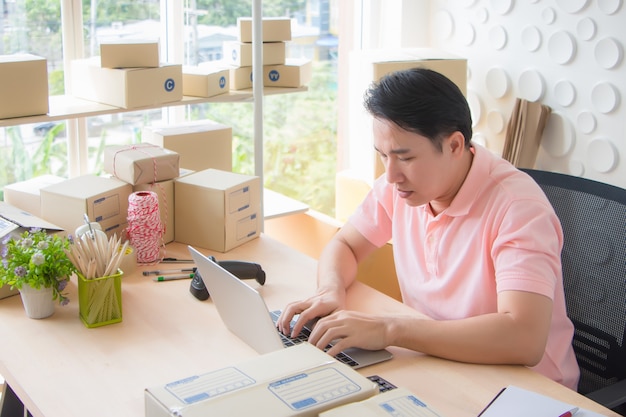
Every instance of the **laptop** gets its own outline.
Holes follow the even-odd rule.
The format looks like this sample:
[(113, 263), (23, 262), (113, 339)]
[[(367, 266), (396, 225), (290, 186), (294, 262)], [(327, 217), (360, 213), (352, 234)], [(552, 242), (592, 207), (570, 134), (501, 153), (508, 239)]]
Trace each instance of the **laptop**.
[[(280, 315), (280, 311), (270, 311), (267, 307), (264, 300), (259, 292), (192, 247), (188, 246), (189, 251), (193, 259), (214, 304), (221, 318), (229, 330), (258, 352), (262, 354), (278, 350), (303, 341), (302, 337), (291, 339), (279, 332), (275, 323), (276, 318)], [(349, 348), (337, 355), (336, 359), (356, 369), (391, 359), (392, 355), (387, 349), (373, 351), (357, 348)], [(303, 331), (306, 336), (307, 330)]]

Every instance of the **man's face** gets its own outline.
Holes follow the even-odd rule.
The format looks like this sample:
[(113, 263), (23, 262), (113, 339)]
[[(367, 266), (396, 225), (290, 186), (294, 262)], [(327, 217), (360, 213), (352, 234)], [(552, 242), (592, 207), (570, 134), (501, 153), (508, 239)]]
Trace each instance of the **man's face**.
[(381, 158), (386, 170), (386, 178), (389, 183), (394, 185), (400, 197), (404, 199), (409, 206), (417, 206), (429, 203), (435, 208), (443, 209), (448, 206), (458, 190), (459, 185), (457, 176), (459, 158), (455, 156), (456, 145), (451, 147), (452, 136), (447, 138), (443, 142), (443, 150), (439, 152), (428, 138), (402, 129), (390, 122), (385, 120), (374, 119), (373, 127), (374, 139), (374, 146)]

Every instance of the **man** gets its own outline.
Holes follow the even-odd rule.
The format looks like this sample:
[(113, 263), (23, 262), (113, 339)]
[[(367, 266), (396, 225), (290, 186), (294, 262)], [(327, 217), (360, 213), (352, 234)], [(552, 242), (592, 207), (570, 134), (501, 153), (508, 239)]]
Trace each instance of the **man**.
[[(479, 145), (471, 143), (472, 132), (470, 110), (463, 95), (456, 85), (439, 73), (425, 69), (411, 69), (390, 74), (371, 87), (365, 96), (365, 107), (373, 117), (374, 146), (385, 166), (386, 173), (378, 179), (358, 209), (325, 248), (319, 259), (317, 293), (310, 298), (288, 304), (277, 324), (282, 333), (297, 335), (306, 321), (321, 316), (308, 340), (322, 349), (332, 340), (338, 341), (328, 353), (333, 355), (348, 347), (376, 349), (394, 345), (453, 360), (473, 363), (526, 365), (575, 390), (580, 372), (571, 346), (573, 326), (566, 315), (560, 258), (563, 240), (560, 223), (546, 197), (530, 177)], [(428, 317), (374, 315), (345, 310), (345, 290), (355, 279), (358, 263), (391, 239), (393, 243), (396, 270), (404, 302)], [(298, 314), (298, 319), (293, 329), (289, 328), (291, 319)]]

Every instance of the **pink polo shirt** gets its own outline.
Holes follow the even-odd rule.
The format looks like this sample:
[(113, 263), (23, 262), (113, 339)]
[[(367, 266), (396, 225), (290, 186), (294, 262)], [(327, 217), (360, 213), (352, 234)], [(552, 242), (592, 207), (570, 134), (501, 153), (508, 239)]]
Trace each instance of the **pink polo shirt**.
[(460, 319), (497, 311), (497, 293), (506, 290), (533, 292), (544, 295), (553, 300), (552, 322), (544, 356), (533, 369), (575, 390), (579, 376), (579, 370), (571, 345), (573, 326), (566, 313), (560, 257), (564, 237), (559, 221), (546, 197), (532, 179), (506, 161), (478, 145), (474, 145), (475, 155), (467, 178), (449, 207), (435, 217), (428, 204), (416, 207), (409, 206), (397, 194), (393, 186), (387, 183), (384, 175), (377, 179), (372, 190), (349, 220), (369, 241), (380, 247), (392, 239), (396, 270), (404, 303), (434, 319)]

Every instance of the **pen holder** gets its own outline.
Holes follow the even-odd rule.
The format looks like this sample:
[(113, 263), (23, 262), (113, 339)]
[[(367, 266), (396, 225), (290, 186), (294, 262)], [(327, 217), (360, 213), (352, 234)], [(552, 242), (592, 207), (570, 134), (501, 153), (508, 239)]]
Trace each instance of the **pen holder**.
[(123, 271), (118, 268), (118, 273), (110, 276), (88, 279), (81, 274), (77, 273), (78, 280), (79, 312), (80, 318), (86, 327), (93, 328), (115, 323), (122, 321), (122, 305), (121, 282)]

